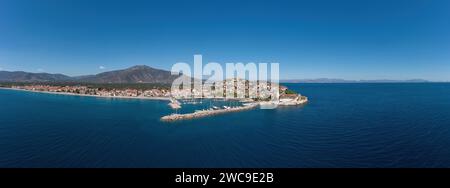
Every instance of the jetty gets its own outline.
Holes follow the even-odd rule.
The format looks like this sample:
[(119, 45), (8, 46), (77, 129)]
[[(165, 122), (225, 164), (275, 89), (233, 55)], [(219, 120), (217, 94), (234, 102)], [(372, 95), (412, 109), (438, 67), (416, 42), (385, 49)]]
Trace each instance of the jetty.
[(236, 112), (240, 111), (247, 110), (254, 108), (259, 105), (257, 104), (259, 103), (246, 103), (245, 105), (236, 107), (232, 107), (221, 109), (217, 109), (199, 110), (192, 113), (182, 114), (173, 114), (161, 117), (162, 122), (163, 121), (170, 121), (185, 120), (199, 118), (209, 116), (226, 113), (232, 112)]

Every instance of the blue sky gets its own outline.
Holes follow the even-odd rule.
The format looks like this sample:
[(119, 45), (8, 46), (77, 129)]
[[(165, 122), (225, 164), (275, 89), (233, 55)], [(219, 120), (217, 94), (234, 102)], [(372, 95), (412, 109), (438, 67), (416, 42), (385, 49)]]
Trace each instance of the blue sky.
[(179, 1), (169, 0), (159, 1), (73, 0), (0, 0), (0, 69), (13, 71), (18, 70), (76, 75), (92, 74), (142, 64), (169, 70), (175, 62), (193, 62), (193, 54), (202, 54), (205, 62), (212, 61), (222, 63), (249, 62), (280, 63), (281, 79), (308, 78), (381, 79), (404, 79), (421, 78), (438, 81), (450, 81), (450, 0), (346, 0), (272, 1), (268, 0), (240, 1), (235, 0), (209, 1)]

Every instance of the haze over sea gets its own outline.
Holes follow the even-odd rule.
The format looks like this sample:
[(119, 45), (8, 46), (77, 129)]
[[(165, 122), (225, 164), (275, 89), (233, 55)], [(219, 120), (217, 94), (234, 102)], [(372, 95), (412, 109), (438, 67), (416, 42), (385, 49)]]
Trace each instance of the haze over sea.
[(450, 167), (450, 83), (366, 84), (286, 84), (289, 88), (309, 97), (309, 103), (303, 106), (289, 107), (280, 107), (274, 110), (255, 110), (233, 113), (186, 121), (168, 123), (159, 121), (160, 117), (174, 112), (167, 106), (167, 101), (101, 98), (48, 94), (0, 89), (0, 167)]

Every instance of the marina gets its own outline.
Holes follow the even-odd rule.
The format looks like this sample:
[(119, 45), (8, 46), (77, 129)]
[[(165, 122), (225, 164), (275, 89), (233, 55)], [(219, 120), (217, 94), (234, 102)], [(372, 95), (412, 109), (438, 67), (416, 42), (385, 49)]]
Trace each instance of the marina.
[[(174, 98), (169, 99), (172, 101), (168, 104), (175, 112), (175, 113), (161, 117), (161, 121), (175, 121), (182, 120), (193, 119), (216, 115), (231, 112), (235, 112), (252, 109), (258, 106), (266, 108), (275, 107), (279, 105), (282, 106), (291, 106), (300, 105), (304, 104), (308, 102), (308, 98), (297, 94), (293, 95), (284, 95), (280, 100), (276, 102), (270, 101), (263, 101), (257, 102), (253, 100), (248, 98), (239, 100), (213, 99), (206, 99), (205, 104), (203, 99), (188, 99), (178, 100)], [(183, 105), (195, 105), (200, 106), (204, 108), (201, 110), (195, 110), (194, 112), (178, 113), (179, 109), (181, 109)]]
[(219, 109), (219, 108), (215, 106), (209, 109), (205, 110), (198, 110), (192, 113), (180, 114), (175, 113), (161, 117), (162, 122), (163, 121), (172, 121), (183, 120), (199, 118), (209, 116), (221, 114), (231, 112), (235, 112), (252, 109), (259, 105), (257, 104), (259, 103), (246, 103), (242, 106), (232, 107), (226, 106), (222, 106), (224, 107)]

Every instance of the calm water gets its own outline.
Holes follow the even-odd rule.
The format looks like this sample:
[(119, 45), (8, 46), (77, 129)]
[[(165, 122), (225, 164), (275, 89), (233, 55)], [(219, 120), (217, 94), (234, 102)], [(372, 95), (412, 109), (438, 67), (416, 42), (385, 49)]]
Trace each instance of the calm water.
[(44, 94), (6, 90), (0, 90), (0, 167), (450, 167), (450, 84), (288, 84), (290, 88), (298, 91), (310, 98), (310, 103), (301, 107), (283, 107), (273, 110), (254, 110), (174, 123), (164, 123), (159, 121), (160, 117), (172, 112), (164, 101), (114, 99)]

